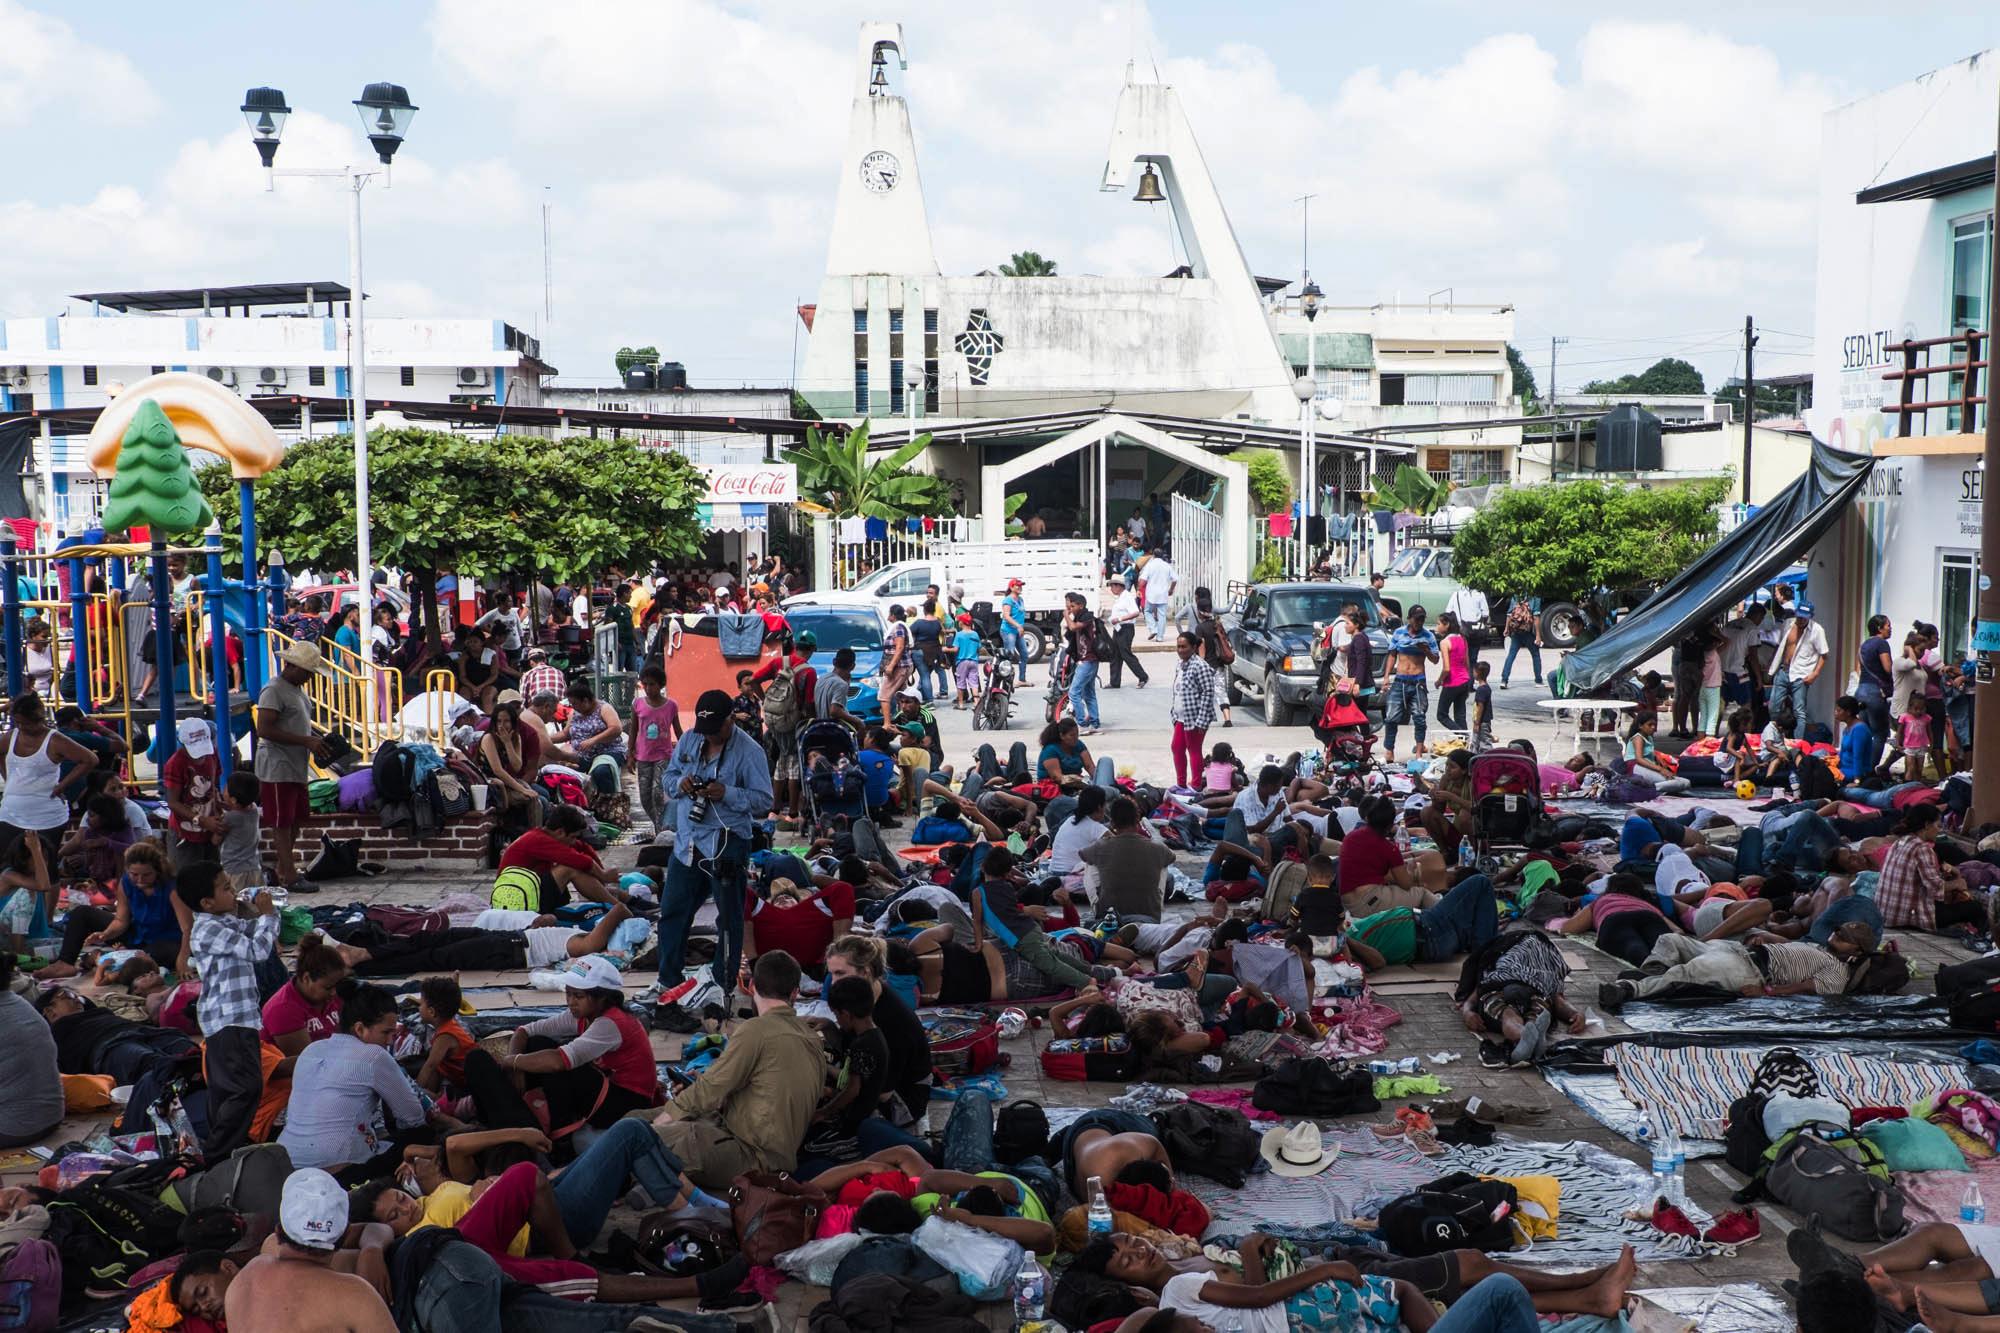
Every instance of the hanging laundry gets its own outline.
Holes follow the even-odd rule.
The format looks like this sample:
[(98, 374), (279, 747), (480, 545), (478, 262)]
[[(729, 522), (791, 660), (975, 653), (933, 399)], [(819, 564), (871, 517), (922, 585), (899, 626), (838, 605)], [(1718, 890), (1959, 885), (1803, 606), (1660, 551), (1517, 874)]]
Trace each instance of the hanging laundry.
[(926, 520), (922, 520), (913, 517), (905, 520), (904, 525), (904, 530), (909, 533), (917, 533), (921, 531)]
[(1352, 535), (1353, 523), (1351, 516), (1339, 514), (1330, 514), (1326, 516), (1328, 540), (1335, 542), (1346, 541)]
[(1393, 516), (1393, 531), (1400, 532), (1414, 526), (1419, 522), (1419, 518), (1416, 514), (1405, 511), (1397, 513)]
[(921, 518), (921, 530), (927, 534), (932, 532), (936, 528), (936, 523), (933, 517), (926, 515)]
[(1395, 515), (1388, 511), (1377, 511), (1373, 513), (1374, 525), (1378, 533), (1392, 533), (1395, 529), (1394, 521)]
[(886, 520), (879, 518), (866, 518), (864, 522), (865, 539), (869, 541), (885, 541), (888, 536), (888, 528)]
[(856, 545), (864, 542), (869, 538), (866, 529), (868, 521), (858, 516), (839, 519), (839, 542), (843, 545)]
[(1290, 538), (1294, 533), (1294, 519), (1291, 513), (1271, 514), (1268, 519), (1268, 531), (1271, 538)]

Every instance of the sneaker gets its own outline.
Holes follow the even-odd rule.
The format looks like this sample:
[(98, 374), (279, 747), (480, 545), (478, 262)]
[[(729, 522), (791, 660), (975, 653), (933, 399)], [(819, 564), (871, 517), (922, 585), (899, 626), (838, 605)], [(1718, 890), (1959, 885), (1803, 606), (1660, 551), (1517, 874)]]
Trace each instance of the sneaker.
[(1700, 1239), (1701, 1232), (1682, 1209), (1667, 1202), (1663, 1199), (1658, 1199), (1650, 1219), (1651, 1226), (1666, 1234)]
[(1598, 993), (1599, 1005), (1608, 1010), (1616, 1011), (1634, 995), (1630, 983), (1615, 981), (1601, 984)]
[(655, 1004), (652, 1013), (651, 1025), (653, 1029), (684, 1035), (696, 1033), (702, 1029), (702, 1021), (679, 1003), (670, 1002), (663, 1004)]
[(321, 891), (317, 884), (304, 878), (300, 878), (285, 886), (289, 895), (307, 895), (316, 894)]
[(630, 1002), (641, 1007), (652, 1005), (657, 1002), (662, 990), (661, 983), (655, 981), (630, 998)]
[(1744, 1243), (1757, 1238), (1761, 1235), (1761, 1222), (1755, 1208), (1746, 1208), (1739, 1211), (1726, 1212), (1718, 1218), (1702, 1236), (1703, 1240), (1732, 1245)]
[(1505, 680), (1499, 682), (1498, 688), (1504, 691), (1508, 689), (1510, 684)]

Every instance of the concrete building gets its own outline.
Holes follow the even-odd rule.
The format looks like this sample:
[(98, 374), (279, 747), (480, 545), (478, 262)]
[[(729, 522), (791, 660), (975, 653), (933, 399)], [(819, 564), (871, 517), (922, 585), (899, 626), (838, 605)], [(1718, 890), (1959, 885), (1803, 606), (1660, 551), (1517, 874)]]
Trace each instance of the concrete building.
[[(2000, 50), (1991, 50), (1834, 110), (1823, 121), (1813, 403), (1806, 415), (1816, 435), (1836, 447), (1879, 459), (1861, 500), (1814, 554), (1811, 578), (1837, 594), (1836, 647), (1848, 664), (1867, 614), (1885, 612), (1899, 630), (1918, 619), (1938, 623), (1946, 655), (1963, 656), (1968, 647), (1976, 585), (1983, 485), (1981, 428), (1991, 395), (1984, 376), (1971, 396), (1961, 372), (1938, 369), (1965, 360), (1964, 329), (1991, 330), (1986, 301), (1993, 253), (1994, 107), (2000, 99)], [(1828, 601), (1815, 582), (1815, 601)]]
[[(77, 294), (84, 308), (45, 318), (0, 320), (0, 414), (101, 408), (121, 387), (165, 370), (202, 372), (251, 399), (296, 395), (324, 401), (316, 423), (309, 411), (291, 433), (342, 428), (349, 398), (347, 287), (329, 282)], [(502, 320), (371, 317), (366, 324), (369, 399), (472, 406), (539, 404), (541, 380), (554, 370), (542, 361), (539, 340)], [(53, 520), (72, 531), (100, 512), (103, 486), (91, 473), (79, 437), (52, 434), (38, 448), (30, 471), (53, 495)]]
[[(568, 384), (552, 379), (541, 386), (541, 403), (552, 408), (665, 416), (774, 419), (791, 416), (791, 390), (781, 387), (628, 389), (623, 387)], [(764, 460), (780, 442), (745, 437), (741, 434), (704, 429), (678, 430), (654, 422), (638, 430), (619, 432), (625, 436), (672, 447), (699, 464), (748, 463)]]
[(1641, 407), (1667, 425), (1727, 423), (1735, 419), (1731, 405), (1706, 394), (1679, 395), (1632, 393), (1593, 393), (1574, 391), (1556, 394), (1554, 402), (1557, 413), (1588, 412), (1606, 413), (1618, 406), (1629, 404)]

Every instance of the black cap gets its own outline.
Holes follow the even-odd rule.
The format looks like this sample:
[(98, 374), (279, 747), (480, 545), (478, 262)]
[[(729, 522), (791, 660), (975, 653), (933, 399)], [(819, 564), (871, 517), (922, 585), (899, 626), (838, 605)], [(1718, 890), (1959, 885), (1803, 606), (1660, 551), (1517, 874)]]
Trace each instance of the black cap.
[(712, 689), (701, 694), (695, 709), (695, 728), (703, 736), (717, 735), (729, 721), (732, 714), (734, 703), (733, 697), (723, 691)]

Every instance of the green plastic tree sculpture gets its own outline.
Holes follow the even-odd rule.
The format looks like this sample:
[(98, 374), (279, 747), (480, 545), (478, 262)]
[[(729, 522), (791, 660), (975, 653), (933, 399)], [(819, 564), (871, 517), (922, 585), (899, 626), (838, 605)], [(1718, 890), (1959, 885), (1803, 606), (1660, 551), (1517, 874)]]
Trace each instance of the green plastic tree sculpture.
[(116, 468), (102, 516), (106, 533), (127, 533), (134, 526), (147, 526), (156, 536), (201, 532), (213, 519), (212, 510), (197, 485), (185, 449), (176, 430), (155, 400), (142, 401), (123, 437)]

